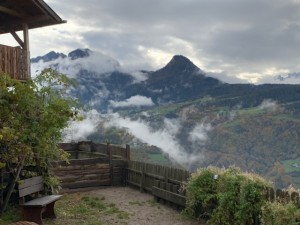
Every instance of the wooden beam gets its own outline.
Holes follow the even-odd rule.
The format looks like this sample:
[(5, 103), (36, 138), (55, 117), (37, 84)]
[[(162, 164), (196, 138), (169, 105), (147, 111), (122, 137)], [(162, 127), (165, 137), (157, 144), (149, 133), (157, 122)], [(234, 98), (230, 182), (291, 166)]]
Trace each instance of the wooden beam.
[(10, 29), (10, 32), (11, 34), (22, 48), (24, 49), (25, 45), (24, 43), (14, 30)]
[(3, 6), (0, 6), (0, 12), (8, 14), (14, 16), (22, 18), (24, 15), (14, 10), (7, 8)]
[(24, 44), (24, 48), (27, 52), (29, 49), (29, 34), (28, 29), (29, 31), (28, 24), (23, 24), (23, 36)]
[(24, 39), (23, 37), (24, 43), (24, 49), (26, 52), (26, 61), (27, 61), (26, 63), (28, 76), (30, 77), (31, 71), (30, 55), (29, 40), (29, 29), (28, 24), (23, 24), (23, 35)]

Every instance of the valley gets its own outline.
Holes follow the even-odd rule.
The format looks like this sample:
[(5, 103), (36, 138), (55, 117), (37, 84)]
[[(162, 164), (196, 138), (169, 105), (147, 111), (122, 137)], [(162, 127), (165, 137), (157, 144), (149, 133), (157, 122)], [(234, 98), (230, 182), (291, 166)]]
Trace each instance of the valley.
[(121, 145), (129, 144), (133, 152), (133, 159), (169, 165), (182, 166), (191, 170), (212, 165), (222, 167), (238, 166), (244, 170), (258, 173), (272, 180), (278, 188), (286, 187), (291, 184), (299, 186), (300, 175), (297, 171), (299, 167), (291, 167), (300, 157), (300, 85), (276, 84), (264, 84), (260, 85), (246, 84), (230, 84), (208, 76), (188, 59), (183, 56), (174, 56), (166, 66), (156, 71), (142, 71), (136, 72), (124, 71), (117, 61), (95, 53), (89, 50), (76, 49), (67, 56), (59, 53), (46, 56), (33, 61), (33, 67), (52, 67), (68, 75), (76, 81), (78, 88), (70, 90), (70, 94), (79, 98), (83, 109), (83, 121), (72, 125), (65, 138), (71, 141), (86, 139), (96, 142), (108, 142)]

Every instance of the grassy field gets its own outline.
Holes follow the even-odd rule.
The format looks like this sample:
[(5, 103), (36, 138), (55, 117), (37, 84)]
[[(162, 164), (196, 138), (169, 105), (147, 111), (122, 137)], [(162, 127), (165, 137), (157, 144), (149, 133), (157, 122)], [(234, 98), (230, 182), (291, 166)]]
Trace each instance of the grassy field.
[[(298, 159), (288, 160), (282, 161), (283, 164), (285, 169), (285, 172), (289, 173), (290, 172), (300, 172), (300, 163), (300, 158), (296, 158)], [(294, 166), (297, 165), (299, 166), (299, 167)]]
[(155, 162), (165, 164), (169, 162), (169, 159), (164, 156), (166, 155), (160, 154), (149, 154), (150, 159)]
[[(285, 172), (288, 173), (292, 174), (292, 176), (297, 186), (297, 188), (300, 188), (300, 158), (296, 158), (298, 159), (288, 160), (282, 161), (282, 163), (285, 169)], [(299, 176), (296, 175), (299, 173)]]

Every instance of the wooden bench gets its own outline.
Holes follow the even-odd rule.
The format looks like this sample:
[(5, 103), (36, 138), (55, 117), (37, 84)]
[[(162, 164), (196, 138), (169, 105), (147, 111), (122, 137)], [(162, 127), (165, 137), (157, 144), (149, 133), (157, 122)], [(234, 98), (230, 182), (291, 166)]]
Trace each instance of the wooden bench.
[[(56, 218), (54, 209), (54, 205), (57, 200), (63, 196), (61, 195), (49, 195), (41, 197), (39, 196), (40, 192), (44, 190), (43, 180), (42, 176), (35, 177), (23, 180), (20, 181), (18, 186), (19, 192), (20, 204), (22, 208), (22, 219), (26, 221), (31, 221), (36, 223), (40, 225), (44, 225), (43, 224), (42, 218)], [(33, 195), (31, 194), (35, 194), (35, 198), (26, 202), (26, 196)]]

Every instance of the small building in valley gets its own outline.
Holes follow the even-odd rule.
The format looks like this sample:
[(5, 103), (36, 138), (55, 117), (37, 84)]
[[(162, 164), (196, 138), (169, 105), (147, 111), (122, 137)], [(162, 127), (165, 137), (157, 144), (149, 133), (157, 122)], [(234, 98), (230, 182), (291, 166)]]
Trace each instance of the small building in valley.
[[(63, 23), (67, 22), (61, 19), (43, 0), (0, 0), (0, 35), (10, 33), (19, 45), (14, 47), (10, 46), (0, 45), (0, 74), (9, 74), (13, 78), (23, 81), (30, 79), (31, 75), (30, 68), (30, 64), (29, 31), (31, 29)], [(24, 37), (20, 37), (17, 33), (18, 31), (22, 31)]]

